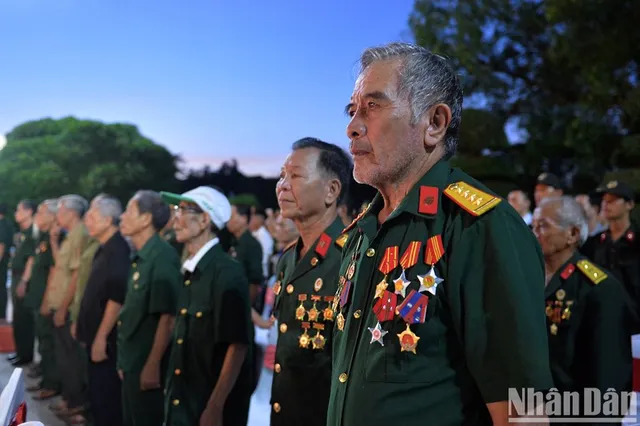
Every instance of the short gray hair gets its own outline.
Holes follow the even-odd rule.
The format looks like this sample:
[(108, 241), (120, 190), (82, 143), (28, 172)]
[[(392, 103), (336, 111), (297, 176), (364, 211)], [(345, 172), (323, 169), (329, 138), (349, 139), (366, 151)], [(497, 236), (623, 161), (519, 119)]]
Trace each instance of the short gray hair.
[(360, 57), (361, 73), (375, 62), (389, 60), (401, 60), (401, 66), (399, 72), (399, 94), (407, 96), (411, 105), (412, 113), (412, 123), (416, 124), (429, 108), (440, 103), (448, 104), (452, 114), (451, 121), (445, 135), (445, 158), (449, 158), (454, 155), (457, 148), (463, 101), (463, 93), (459, 79), (453, 68), (445, 58), (417, 45), (396, 42), (382, 46), (366, 49)]
[(557, 208), (556, 212), (558, 220), (558, 225), (564, 229), (571, 227), (579, 228), (580, 236), (578, 247), (582, 246), (586, 241), (589, 235), (589, 229), (586, 214), (583, 208), (573, 197), (567, 196), (561, 196), (559, 197), (552, 197), (542, 200), (539, 207), (549, 204), (557, 204)]
[(59, 205), (63, 205), (67, 208), (76, 212), (81, 219), (86, 212), (88, 208), (88, 203), (85, 198), (75, 194), (71, 194), (58, 198)]
[(157, 192), (149, 190), (140, 190), (132, 197), (137, 201), (138, 213), (143, 214), (147, 213), (151, 214), (152, 221), (152, 225), (157, 232), (163, 229), (169, 221), (171, 217), (171, 211), (169, 205), (164, 202), (160, 194)]
[(57, 199), (48, 199), (43, 201), (40, 205), (45, 207), (49, 212), (55, 215), (57, 213), (59, 200)]
[(93, 203), (93, 207), (97, 209), (102, 217), (111, 219), (113, 225), (118, 226), (123, 210), (120, 201), (113, 197), (102, 195), (102, 196), (94, 198)]

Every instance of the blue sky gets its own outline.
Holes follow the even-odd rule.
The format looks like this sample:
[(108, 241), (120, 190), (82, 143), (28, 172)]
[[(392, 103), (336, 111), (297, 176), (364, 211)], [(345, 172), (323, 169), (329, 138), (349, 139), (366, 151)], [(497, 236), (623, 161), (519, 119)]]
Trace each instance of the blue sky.
[(292, 142), (301, 137), (314, 136), (346, 147), (344, 106), (348, 101), (353, 86), (358, 56), (365, 47), (398, 40), (411, 41), (407, 23), (413, 0), (299, 0), (245, 1), (195, 0), (173, 1), (155, 0), (4, 0), (0, 10), (0, 134), (25, 121), (50, 116), (57, 118), (69, 115), (111, 122), (128, 122), (138, 125), (142, 133), (184, 157), (190, 165), (219, 165), (221, 161), (236, 157), (244, 173), (273, 175), (277, 173)]

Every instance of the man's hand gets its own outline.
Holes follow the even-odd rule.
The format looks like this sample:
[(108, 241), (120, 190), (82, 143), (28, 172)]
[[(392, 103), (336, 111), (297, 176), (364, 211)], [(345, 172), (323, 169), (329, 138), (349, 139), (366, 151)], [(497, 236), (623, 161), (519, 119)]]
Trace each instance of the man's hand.
[(17, 288), (16, 289), (16, 293), (17, 297), (21, 299), (25, 297), (26, 291), (27, 282), (23, 280), (20, 280), (20, 282)]
[(57, 327), (62, 327), (65, 325), (66, 321), (67, 311), (62, 309), (60, 309), (55, 312), (54, 317), (54, 326)]
[(223, 409), (219, 407), (208, 404), (202, 414), (200, 418), (199, 426), (223, 426)]
[(50, 315), (51, 311), (46, 301), (43, 301), (40, 308), (39, 312), (41, 316), (46, 317), (47, 317)]
[(102, 337), (96, 337), (92, 345), (91, 352), (91, 360), (95, 363), (99, 363), (105, 361), (107, 358), (106, 350), (107, 346), (106, 338)]
[(159, 365), (147, 362), (144, 367), (141, 373), (140, 380), (140, 386), (143, 391), (147, 390), (151, 390), (160, 388), (160, 370)]
[(75, 322), (73, 322), (70, 327), (70, 333), (73, 339), (76, 340), (77, 340), (77, 323)]

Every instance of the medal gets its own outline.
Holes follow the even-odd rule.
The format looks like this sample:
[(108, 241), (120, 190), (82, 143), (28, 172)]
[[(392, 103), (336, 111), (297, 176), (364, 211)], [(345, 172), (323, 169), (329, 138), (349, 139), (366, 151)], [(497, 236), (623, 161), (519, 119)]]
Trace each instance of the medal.
[(558, 301), (563, 301), (566, 295), (566, 293), (563, 289), (559, 289), (556, 293), (556, 297)]
[(299, 336), (299, 346), (302, 348), (307, 349), (310, 343), (310, 337), (307, 333), (307, 331), (310, 327), (310, 324), (307, 322), (302, 322), (302, 327), (304, 330), (303, 334)]
[(551, 324), (550, 329), (550, 331), (552, 335), (556, 335), (558, 331), (558, 328), (556, 324)]
[(393, 320), (395, 314), (395, 310), (397, 305), (397, 295), (389, 291), (384, 291), (382, 297), (374, 304), (373, 311), (377, 318), (380, 323)]
[(134, 281), (137, 281), (139, 279), (140, 275), (141, 274), (138, 271), (134, 272), (134, 273), (132, 277)]
[(350, 280), (354, 277), (355, 273), (356, 266), (354, 260), (352, 260), (348, 267), (346, 275), (346, 277), (349, 281)]
[(331, 296), (325, 296), (324, 299), (328, 304), (327, 308), (325, 308), (323, 312), (323, 316), (325, 321), (333, 321), (334, 319), (334, 309), (332, 309), (331, 305), (335, 297)]
[(300, 304), (295, 311), (296, 319), (300, 321), (304, 320), (305, 314), (306, 314), (306, 310), (303, 303), (307, 298), (306, 294), (302, 294), (298, 296), (298, 300), (300, 301)]
[(313, 349), (320, 350), (324, 349), (325, 344), (326, 340), (324, 336), (319, 331), (324, 330), (324, 326), (325, 325), (316, 323), (313, 326), (317, 331), (316, 335), (313, 337), (312, 342)]
[(278, 296), (281, 290), (281, 283), (278, 279), (278, 281), (276, 281), (273, 287), (273, 291), (276, 296)]
[(398, 254), (399, 250), (398, 246), (391, 246), (386, 248), (378, 268), (382, 273), (385, 277), (397, 267), (398, 263)]
[(344, 329), (345, 323), (345, 319), (342, 313), (340, 312), (337, 317), (336, 319), (336, 323), (339, 331), (343, 331)]
[(313, 306), (307, 313), (309, 321), (313, 322), (317, 321), (320, 312), (317, 309), (316, 304), (319, 299), (320, 301), (320, 296), (313, 296), (310, 298), (314, 301)]
[(375, 298), (380, 298), (388, 288), (387, 277), (386, 275), (381, 282), (376, 286), (376, 289)]
[(339, 303), (340, 307), (343, 308), (347, 304), (349, 297), (351, 285), (351, 281), (349, 279), (345, 284), (343, 288)]
[(383, 338), (388, 332), (384, 330), (382, 330), (380, 322), (378, 322), (374, 328), (369, 327), (368, 329), (372, 335), (371, 339), (370, 344), (373, 344), (375, 342), (379, 343), (382, 347), (383, 345), (384, 347)]
[(440, 235), (437, 235), (430, 238), (427, 241), (426, 245), (425, 258), (424, 260), (426, 264), (433, 266), (440, 260), (444, 253), (444, 249), (442, 240)]
[(314, 284), (314, 288), (315, 292), (319, 292), (323, 285), (323, 281), (322, 278), (317, 278)]
[(397, 312), (404, 320), (408, 324), (424, 323), (426, 318), (426, 314), (429, 298), (426, 296), (414, 290), (412, 290), (409, 295), (397, 309)]
[(395, 280), (394, 281), (394, 286), (395, 292), (397, 295), (401, 295), (402, 297), (406, 297), (406, 290), (409, 285), (410, 285), (410, 281), (406, 279), (405, 273), (404, 270), (403, 270), (399, 278)]
[(417, 263), (419, 253), (422, 242), (418, 241), (411, 241), (400, 260), (400, 265), (402, 266), (403, 272), (409, 269)]
[(436, 294), (437, 287), (440, 283), (444, 281), (443, 279), (438, 277), (436, 274), (433, 264), (431, 268), (427, 274), (423, 275), (418, 275), (418, 279), (420, 284), (419, 292), (423, 292), (427, 291), (434, 295)]
[(406, 330), (401, 333), (397, 335), (399, 339), (401, 348), (401, 352), (411, 352), (416, 355), (416, 350), (418, 342), (420, 338), (412, 332), (408, 324), (407, 323)]

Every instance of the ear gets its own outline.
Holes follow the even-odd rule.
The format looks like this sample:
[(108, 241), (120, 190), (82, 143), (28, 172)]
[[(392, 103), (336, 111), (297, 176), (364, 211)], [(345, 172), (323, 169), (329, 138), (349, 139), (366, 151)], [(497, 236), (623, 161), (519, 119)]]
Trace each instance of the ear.
[(570, 245), (577, 245), (580, 240), (580, 230), (578, 227), (572, 226), (568, 231), (569, 235), (568, 236), (568, 241)]
[(152, 214), (150, 213), (144, 213), (141, 217), (142, 222), (145, 228), (149, 226), (152, 226)]
[(336, 203), (337, 200), (340, 194), (342, 189), (340, 181), (337, 179), (330, 179), (327, 183), (326, 187), (325, 198), (325, 204), (328, 206), (332, 204)]
[(437, 104), (428, 110), (423, 119), (426, 120), (425, 126), (424, 141), (425, 147), (430, 150), (434, 148), (443, 141), (447, 130), (451, 122), (452, 115), (451, 110), (446, 104)]

